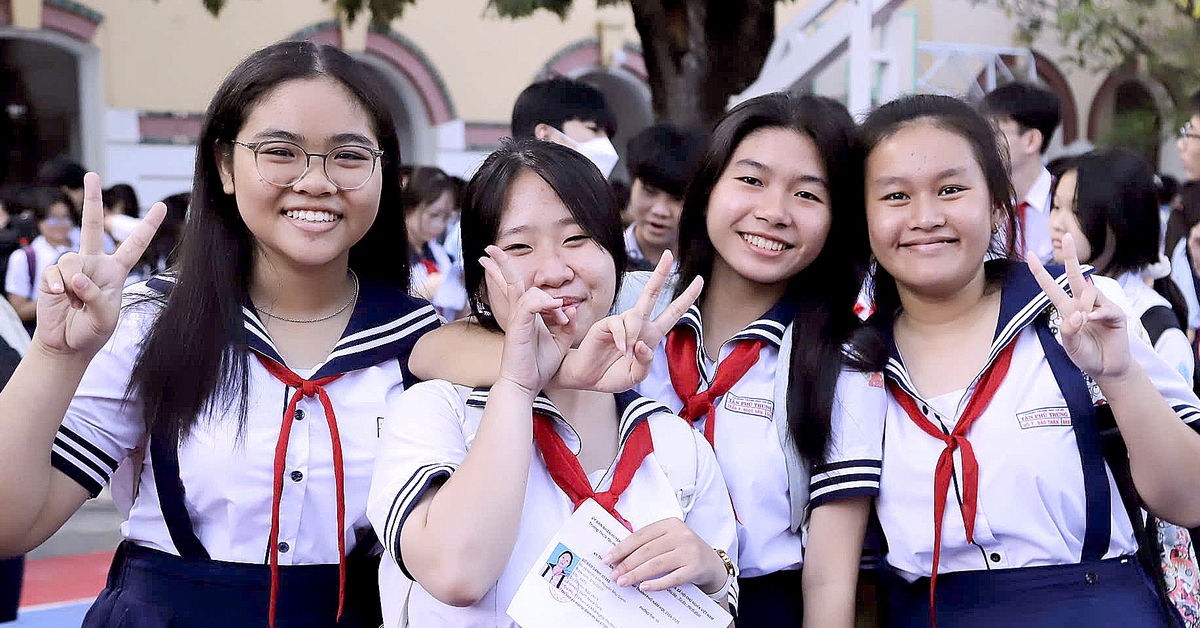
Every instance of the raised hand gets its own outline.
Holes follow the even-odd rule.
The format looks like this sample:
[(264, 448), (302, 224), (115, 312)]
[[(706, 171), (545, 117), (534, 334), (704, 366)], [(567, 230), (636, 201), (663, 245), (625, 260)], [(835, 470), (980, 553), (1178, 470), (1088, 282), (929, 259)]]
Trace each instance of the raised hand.
[(592, 326), (578, 347), (567, 354), (563, 361), (555, 382), (564, 387), (608, 392), (619, 392), (628, 390), (640, 382), (647, 376), (653, 357), (653, 350), (699, 296), (704, 282), (698, 277), (656, 317), (651, 318), (654, 306), (669, 277), (673, 262), (671, 252), (665, 251), (634, 307), (628, 311), (602, 319)]
[(643, 527), (621, 541), (604, 558), (604, 564), (614, 567), (609, 576), (620, 586), (638, 585), (644, 591), (664, 590), (687, 583), (694, 584), (707, 594), (718, 591), (725, 585), (728, 575), (724, 562), (713, 549), (684, 522), (677, 518), (667, 518)]
[(161, 202), (154, 205), (126, 240), (110, 255), (104, 252), (104, 213), (101, 197), (101, 183), (98, 174), (88, 172), (84, 178), (84, 189), (80, 249), (78, 253), (69, 252), (43, 271), (39, 287), (40, 294), (37, 303), (37, 324), (33, 341), (49, 351), (60, 354), (94, 355), (107, 341), (115, 328), (120, 310), (125, 279), (150, 243), (166, 212), (166, 206)]
[(1080, 369), (1095, 379), (1119, 377), (1126, 373), (1132, 361), (1126, 326), (1126, 314), (1119, 306), (1106, 298), (1082, 273), (1072, 236), (1068, 234), (1063, 237), (1063, 248), (1070, 295), (1059, 286), (1032, 252), (1027, 253), (1027, 261), (1034, 276), (1062, 317), (1060, 331), (1063, 345), (1069, 357)]
[(490, 308), (505, 331), (505, 338), (499, 378), (511, 381), (532, 394), (538, 393), (556, 373), (570, 344), (569, 338), (573, 333), (573, 323), (567, 314), (573, 314), (574, 308), (564, 308), (562, 299), (555, 298), (538, 288), (527, 288), (517, 272), (512, 266), (510, 256), (498, 247), (490, 246), (485, 249), (488, 256), (479, 260), (484, 269)]

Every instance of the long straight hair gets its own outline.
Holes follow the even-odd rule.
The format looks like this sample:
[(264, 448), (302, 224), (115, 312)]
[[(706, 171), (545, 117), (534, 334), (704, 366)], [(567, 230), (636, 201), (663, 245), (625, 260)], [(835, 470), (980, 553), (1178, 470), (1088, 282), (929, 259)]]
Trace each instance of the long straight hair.
[(175, 266), (171, 270), (176, 285), (161, 300), (162, 309), (145, 340), (131, 375), (128, 392), (141, 398), (148, 431), (176, 443), (185, 438), (204, 412), (235, 415), (241, 429), (247, 417), (249, 358), (242, 309), (248, 300), (256, 240), (240, 217), (235, 197), (224, 193), (217, 160), (231, 158), (232, 143), (253, 109), (283, 83), (299, 79), (328, 78), (342, 84), (367, 112), (383, 152), (380, 212), (364, 237), (349, 249), (349, 267), (362, 279), (389, 284), (407, 293), (410, 280), (403, 218), (398, 210), (400, 146), (390, 113), (369, 75), (349, 56), (336, 48), (305, 41), (284, 41), (264, 48), (248, 56), (225, 78), (212, 99), (199, 138), (190, 210)]
[(822, 160), (830, 192), (831, 227), (819, 254), (810, 264), (788, 280), (784, 298), (795, 308), (788, 389), (788, 427), (795, 445), (810, 464), (819, 464), (824, 458), (829, 436), (835, 389), (843, 361), (842, 347), (858, 324), (853, 308), (869, 256), (865, 230), (862, 187), (863, 159), (853, 120), (844, 105), (820, 96), (774, 93), (752, 99), (731, 110), (717, 123), (697, 171), (685, 195), (680, 224), (680, 279), (677, 284), (679, 292), (698, 276), (710, 281), (716, 252), (705, 225), (710, 195), (739, 145), (749, 134), (762, 129), (785, 129), (812, 139)]

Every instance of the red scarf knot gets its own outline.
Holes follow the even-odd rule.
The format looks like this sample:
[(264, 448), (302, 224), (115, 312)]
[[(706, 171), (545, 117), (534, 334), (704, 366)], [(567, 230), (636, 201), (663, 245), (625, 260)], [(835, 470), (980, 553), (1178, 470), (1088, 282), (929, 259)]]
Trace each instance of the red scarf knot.
[(942, 525), (947, 503), (949, 489), (954, 470), (954, 450), (962, 450), (963, 484), (963, 499), (961, 507), (967, 542), (972, 543), (977, 510), (979, 475), (979, 465), (972, 446), (966, 435), (975, 421), (983, 414), (1008, 372), (1016, 342), (1015, 338), (1001, 352), (981, 376), (959, 420), (949, 435), (926, 417), (914, 398), (902, 389), (895, 381), (888, 379), (887, 384), (892, 395), (909, 417), (921, 430), (946, 444), (935, 466), (934, 507), (934, 546), (930, 590), (930, 607), (932, 626), (936, 628), (936, 583), (940, 561)]
[(281, 383), (297, 390), (291, 397), (284, 413), (274, 458), (274, 474), (271, 527), (269, 541), (271, 580), (269, 612), (269, 627), (274, 628), (279, 584), (279, 551), (280, 509), (288, 444), (298, 404), (303, 398), (317, 397), (322, 405), (331, 436), (336, 490), (336, 508), (339, 557), (339, 601), (337, 619), (341, 618), (344, 607), (346, 574), (345, 552), (345, 490), (342, 448), (333, 406), (324, 386), (340, 378), (340, 374), (314, 380), (305, 380), (283, 365), (260, 354), (255, 354), (266, 370)]
[(739, 340), (730, 354), (718, 365), (716, 374), (709, 388), (700, 393), (701, 378), (697, 362), (698, 344), (696, 331), (687, 326), (677, 326), (668, 333), (665, 347), (669, 374), (673, 389), (684, 405), (678, 415), (694, 424), (708, 416), (704, 429), (704, 437), (715, 448), (715, 406), (717, 399), (725, 394), (757, 363), (762, 348), (766, 344), (764, 340)]
[(535, 443), (542, 456), (551, 477), (556, 484), (572, 502), (572, 510), (576, 509), (590, 497), (631, 531), (633, 526), (614, 508), (621, 495), (631, 483), (633, 476), (643, 461), (655, 449), (648, 421), (644, 419), (631, 432), (619, 454), (611, 485), (608, 490), (600, 493), (595, 492), (587, 475), (576, 457), (555, 429), (553, 419), (542, 413), (535, 411), (533, 415), (533, 431)]

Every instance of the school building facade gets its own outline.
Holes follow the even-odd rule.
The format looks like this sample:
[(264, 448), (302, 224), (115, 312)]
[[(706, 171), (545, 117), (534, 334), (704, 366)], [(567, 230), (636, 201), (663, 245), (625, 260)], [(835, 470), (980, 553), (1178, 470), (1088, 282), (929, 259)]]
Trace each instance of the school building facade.
[[(31, 181), (39, 163), (65, 151), (102, 175), (105, 183), (131, 182), (145, 204), (190, 187), (198, 131), (209, 99), (223, 76), (247, 53), (282, 38), (305, 38), (340, 46), (369, 66), (385, 88), (400, 133), (405, 162), (437, 165), (454, 174), (467, 175), (507, 132), (511, 107), (518, 93), (533, 80), (563, 74), (590, 82), (604, 91), (617, 116), (619, 132), (613, 143), (623, 152), (626, 138), (652, 122), (649, 88), (631, 11), (627, 5), (597, 8), (592, 0), (577, 0), (566, 20), (544, 11), (520, 20), (502, 19), (487, 9), (487, 0), (420, 0), (385, 30), (372, 30), (362, 17), (352, 27), (340, 22), (331, 4), (315, 0), (230, 0), (218, 18), (210, 15), (197, 0), (0, 0), (0, 141), (5, 159), (0, 166), (0, 184)], [(1061, 52), (1052, 33), (1035, 42), (1022, 42), (1013, 21), (1001, 12), (963, 0), (873, 0), (888, 16), (874, 24), (876, 40), (910, 67), (898, 89), (977, 95), (984, 85), (1033, 76), (1060, 94), (1065, 119), (1052, 151), (1077, 150), (1101, 140), (1117, 114), (1134, 106), (1159, 112), (1159, 167), (1168, 173), (1179, 170), (1169, 135), (1177, 107), (1186, 107), (1186, 94), (1172, 94), (1163, 82), (1132, 64), (1102, 75), (1059, 64)], [(777, 28), (783, 36), (813, 36), (849, 4), (843, 0), (800, 0), (777, 4)], [(845, 97), (848, 53), (843, 52), (818, 61), (794, 83), (778, 86)]]

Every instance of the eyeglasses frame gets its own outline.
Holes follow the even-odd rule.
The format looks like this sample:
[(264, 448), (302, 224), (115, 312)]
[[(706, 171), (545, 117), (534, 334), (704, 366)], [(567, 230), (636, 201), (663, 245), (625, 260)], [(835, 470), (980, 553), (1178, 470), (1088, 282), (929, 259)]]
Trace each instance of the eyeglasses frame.
[(1179, 128), (1177, 138), (1180, 139), (1200, 139), (1200, 134), (1192, 133), (1192, 126), (1190, 121)]
[[(244, 142), (237, 140), (231, 140), (232, 143), (249, 149), (254, 153), (256, 171), (263, 180), (270, 185), (280, 188), (291, 188), (302, 180), (310, 170), (312, 157), (322, 157), (322, 171), (326, 178), (337, 188), (342, 191), (351, 191), (359, 189), (365, 186), (373, 175), (380, 159), (385, 155), (385, 151), (355, 144), (345, 144), (335, 147), (324, 153), (309, 153), (301, 146), (291, 141), (271, 139), (258, 142)], [(284, 185), (277, 184), (267, 180), (259, 170), (258, 157), (258, 150), (263, 144), (285, 143), (296, 147), (306, 158), (306, 165), (304, 170), (292, 183)], [(334, 182), (327, 170), (328, 157), (335, 151), (346, 147), (352, 147), (366, 150), (373, 155), (371, 172), (362, 183), (354, 187), (344, 187)]]

